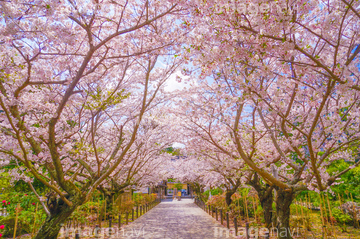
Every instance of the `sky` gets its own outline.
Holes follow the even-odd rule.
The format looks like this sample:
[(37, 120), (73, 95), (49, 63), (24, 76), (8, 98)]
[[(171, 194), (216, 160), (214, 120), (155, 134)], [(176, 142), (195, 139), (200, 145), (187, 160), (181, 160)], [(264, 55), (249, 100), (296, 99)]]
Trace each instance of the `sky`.
[[(185, 82), (189, 80), (189, 77), (185, 76), (183, 76), (180, 70), (179, 70), (170, 76), (166, 83), (165, 90), (169, 92), (171, 92), (175, 90), (182, 90), (189, 86), (189, 85)], [(180, 83), (177, 79), (177, 77), (183, 78), (182, 79), (182, 81)]]

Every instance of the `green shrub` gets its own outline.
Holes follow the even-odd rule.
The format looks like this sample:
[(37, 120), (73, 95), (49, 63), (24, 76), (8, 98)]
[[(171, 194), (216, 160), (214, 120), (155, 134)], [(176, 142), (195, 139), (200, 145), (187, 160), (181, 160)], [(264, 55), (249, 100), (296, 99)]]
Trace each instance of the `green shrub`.
[(350, 222), (351, 221), (351, 217), (347, 214), (343, 213), (341, 209), (337, 208), (333, 208), (332, 210), (332, 214), (334, 218), (335, 218), (342, 230), (344, 233), (346, 230), (346, 224)]
[[(46, 215), (43, 210), (38, 210), (36, 217), (36, 223), (34, 226), (35, 211), (21, 210), (20, 211), (18, 215), (17, 231), (16, 235), (30, 234), (33, 231), (34, 227), (37, 228), (40, 226), (45, 219)], [(0, 232), (2, 233), (4, 237), (12, 237), (14, 232), (15, 222), (16, 217), (15, 213), (5, 217), (1, 217), (0, 220), (0, 225), (4, 225), (6, 227)]]

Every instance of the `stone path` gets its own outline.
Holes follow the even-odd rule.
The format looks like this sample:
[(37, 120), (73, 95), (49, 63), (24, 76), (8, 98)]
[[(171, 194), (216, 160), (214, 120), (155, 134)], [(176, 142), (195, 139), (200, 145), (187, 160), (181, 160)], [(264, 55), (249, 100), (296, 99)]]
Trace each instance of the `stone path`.
[(124, 227), (119, 232), (116, 238), (127, 239), (200, 239), (223, 238), (235, 238), (230, 235), (228, 230), (196, 205), (194, 204), (192, 199), (183, 199), (180, 201), (174, 201), (170, 200), (161, 203), (132, 223)]

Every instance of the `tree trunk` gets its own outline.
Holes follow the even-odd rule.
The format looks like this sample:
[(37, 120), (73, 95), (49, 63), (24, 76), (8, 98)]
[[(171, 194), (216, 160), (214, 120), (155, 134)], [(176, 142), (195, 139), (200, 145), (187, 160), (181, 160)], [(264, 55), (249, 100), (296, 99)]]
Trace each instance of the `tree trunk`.
[(290, 206), (295, 196), (295, 192), (291, 189), (287, 191), (283, 190), (284, 189), (277, 188), (276, 199), (276, 214), (278, 239), (291, 239), (293, 231), (290, 228), (289, 219), (290, 221)]
[(253, 187), (256, 191), (258, 195), (261, 206), (263, 209), (263, 213), (265, 224), (266, 227), (270, 229), (271, 226), (273, 221), (273, 210), (272, 206), (274, 198), (273, 197), (273, 186), (267, 185), (269, 184), (262, 184), (257, 174), (255, 172), (253, 179), (248, 182), (249, 185)]
[(232, 204), (232, 200), (231, 198), (234, 193), (235, 193), (237, 188), (234, 190), (227, 190), (225, 194), (225, 199), (227, 206), (230, 206), (231, 202)]
[[(260, 203), (263, 209), (263, 210), (265, 225), (268, 228), (270, 228), (273, 220), (273, 210), (272, 206), (273, 202), (273, 195), (271, 191), (266, 197), (261, 197), (259, 196)], [(264, 196), (266, 195), (265, 193)], [(272, 191), (272, 189), (270, 190)]]
[(62, 226), (66, 221), (67, 219), (72, 213), (76, 208), (76, 207), (68, 207), (56, 214), (51, 214), (51, 216), (47, 218), (36, 235), (34, 239), (56, 239)]
[(68, 218), (78, 206), (84, 203), (86, 201), (82, 201), (82, 203), (75, 203), (77, 202), (81, 202), (81, 200), (70, 200), (74, 205), (70, 207), (60, 199), (56, 198), (55, 194), (51, 194), (48, 198), (47, 205), (50, 211), (50, 216), (48, 216), (37, 233), (34, 239), (55, 239), (57, 238), (61, 228)]

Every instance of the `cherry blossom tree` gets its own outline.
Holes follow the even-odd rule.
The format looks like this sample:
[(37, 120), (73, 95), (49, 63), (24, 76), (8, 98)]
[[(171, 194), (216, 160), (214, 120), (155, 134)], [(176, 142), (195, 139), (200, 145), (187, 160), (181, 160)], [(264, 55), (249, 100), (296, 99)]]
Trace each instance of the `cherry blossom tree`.
[(245, 180), (246, 170), (244, 170), (244, 164), (228, 156), (212, 145), (207, 143), (193, 135), (193, 137), (186, 144), (186, 152), (189, 152), (190, 156), (190, 160), (186, 160), (186, 163), (180, 162), (176, 168), (180, 175), (174, 178), (181, 178), (181, 181), (193, 183), (197, 181), (203, 183), (201, 184), (207, 187), (219, 187), (225, 189), (225, 200), (228, 207), (232, 201), (231, 197), (237, 191), (239, 187), (245, 184)]
[[(235, 133), (241, 135), (241, 143), (251, 158), (258, 158), (263, 161), (271, 149), (271, 141), (267, 138), (266, 132), (259, 133), (259, 129), (264, 129), (261, 124), (256, 119), (256, 111), (248, 107), (247, 108), (240, 126), (237, 126), (242, 130), (234, 130), (233, 122), (236, 117), (237, 108), (241, 105), (239, 102), (239, 96), (242, 96), (242, 90), (229, 81), (225, 82), (219, 76), (219, 74), (214, 74), (213, 81), (207, 80), (202, 81), (194, 92), (179, 104), (179, 114), (182, 119), (182, 123), (187, 140), (186, 145), (194, 152), (202, 157), (209, 165), (209, 171), (216, 172), (224, 177), (226, 183), (221, 184), (226, 187), (226, 200), (229, 206), (231, 202), (231, 195), (235, 193), (239, 186), (250, 185), (257, 191), (261, 204), (264, 209), (264, 216), (266, 224), (270, 225), (272, 221), (273, 186), (263, 182), (253, 170), (245, 165), (244, 161), (238, 154), (234, 137)], [(246, 101), (242, 101), (243, 108)], [(264, 168), (266, 164), (262, 163)]]
[[(177, 52), (187, 29), (174, 20), (180, 18), (184, 10), (171, 2), (145, 1), (125, 1), (58, 1), (54, 2), (32, 1), (1, 1), (1, 60), (0, 87), (1, 157), (8, 162), (16, 161), (22, 168), (17, 173), (29, 183), (34, 176), (54, 193), (48, 198), (49, 215), (35, 238), (56, 238), (62, 223), (77, 207), (90, 199), (93, 192), (111, 175), (119, 169), (136, 148), (137, 135), (144, 116), (167, 100), (163, 87), (165, 82), (178, 66), (179, 60), (163, 56)], [(156, 67), (159, 61), (165, 62), (163, 67)], [(171, 37), (177, 31), (177, 38)]]
[[(339, 176), (359, 164), (353, 164), (347, 169), (336, 174), (330, 175), (325, 171), (332, 162), (343, 159), (354, 162), (357, 153), (350, 150), (354, 145), (358, 145), (359, 136), (358, 129), (359, 109), (351, 106), (360, 104), (357, 97), (358, 92), (354, 89), (349, 96), (336, 89), (332, 90), (331, 96), (316, 92), (327, 92), (322, 88), (327, 86), (323, 84), (315, 84), (311, 87), (316, 89), (311, 96), (304, 92), (310, 90), (305, 87), (297, 88), (290, 79), (286, 81), (277, 76), (272, 78), (261, 76), (255, 69), (252, 74), (245, 71), (235, 74), (230, 70), (224, 70), (225, 64), (222, 70), (214, 73), (213, 80), (206, 79), (198, 88), (197, 94), (193, 97), (189, 97), (183, 107), (185, 127), (193, 132), (190, 138), (199, 137), (199, 141), (192, 144), (205, 152), (210, 152), (206, 145), (210, 144), (217, 148), (220, 152), (226, 154), (240, 166), (245, 162), (253, 171), (248, 177), (248, 183), (256, 189), (266, 212), (271, 213), (263, 216), (271, 221), (272, 188), (276, 189), (277, 220), (279, 231), (289, 227), (290, 206), (295, 196), (303, 190), (324, 190), (331, 186)], [(326, 107), (318, 108), (313, 104), (321, 104), (324, 100)], [(315, 167), (310, 156), (311, 149), (314, 153)], [(317, 180), (317, 174), (321, 179), (321, 189)], [(265, 182), (261, 184), (258, 178), (259, 174)], [(211, 157), (207, 156), (207, 160), (212, 161)]]
[[(182, 2), (187, 6), (192, 7), (194, 17), (189, 24), (194, 26), (193, 35), (185, 59), (193, 59), (193, 63), (202, 67), (201, 78), (215, 73), (214, 79), (219, 78), (218, 82), (210, 87), (209, 91), (219, 95), (215, 100), (208, 98), (200, 103), (218, 105), (229, 102), (228, 108), (211, 106), (218, 119), (223, 119), (228, 127), (227, 133), (218, 123), (211, 131), (207, 129), (207, 139), (219, 148), (236, 158), (240, 158), (270, 185), (276, 188), (277, 216), (278, 228), (289, 228), (289, 207), (297, 192), (307, 189), (324, 191), (328, 189), (340, 175), (359, 164), (354, 164), (356, 152), (350, 150), (359, 141), (358, 108), (359, 61), (358, 54), (360, 50), (358, 39), (359, 25), (358, 2), (338, 1), (325, 2), (317, 1), (279, 1), (273, 2), (259, 1), (255, 4), (244, 1), (200, 1)], [(336, 174), (329, 175), (325, 170), (330, 163), (342, 159), (350, 161), (349, 168)], [(202, 117), (204, 128), (210, 127), (212, 120)], [(231, 138), (232, 145), (224, 144)], [(253, 114), (245, 114), (245, 110), (250, 110)], [(252, 119), (253, 123), (247, 123), (248, 119)], [(193, 109), (195, 113), (199, 110)], [(285, 238), (290, 237), (288, 233)]]
[(169, 136), (169, 132), (174, 129), (174, 128), (168, 118), (166, 118), (162, 111), (157, 110), (158, 112), (152, 110), (151, 115), (145, 116), (137, 134), (137, 138), (129, 152), (115, 171), (99, 186), (99, 190), (107, 197), (109, 207), (111, 207), (111, 200), (117, 200), (126, 189), (134, 187), (140, 188), (145, 186), (150, 187), (154, 186), (162, 180), (166, 179), (168, 173), (166, 168), (172, 154), (167, 153), (166, 148), (171, 146), (178, 136), (175, 132)]

